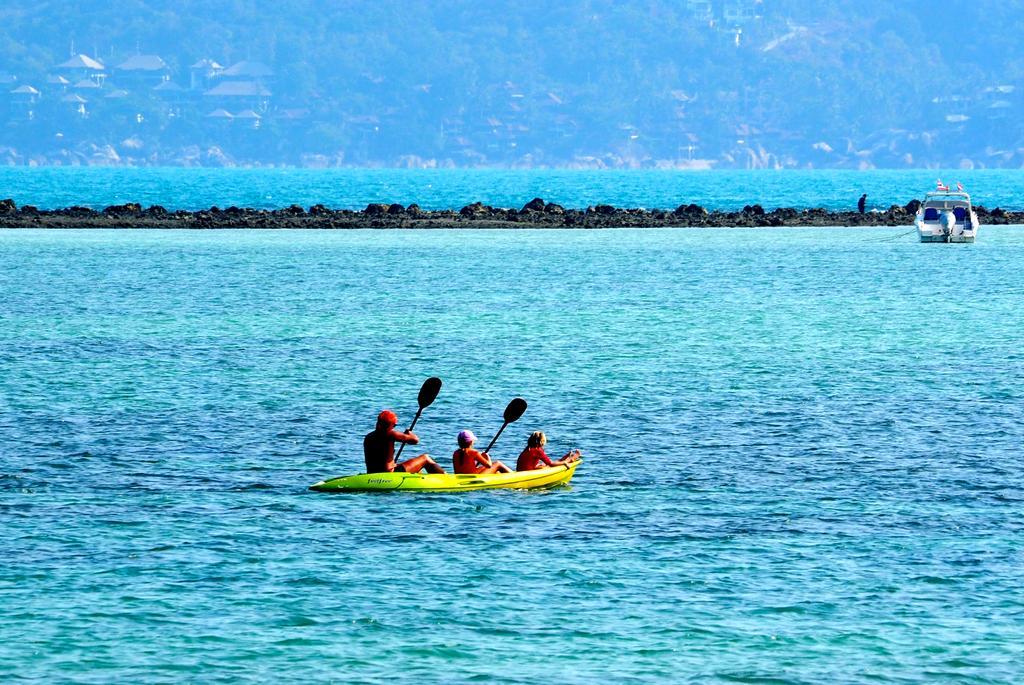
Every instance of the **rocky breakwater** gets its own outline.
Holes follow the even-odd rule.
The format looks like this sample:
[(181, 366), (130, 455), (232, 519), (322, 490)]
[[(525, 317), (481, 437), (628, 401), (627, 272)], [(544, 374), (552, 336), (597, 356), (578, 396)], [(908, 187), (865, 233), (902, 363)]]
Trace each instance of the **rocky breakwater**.
[[(520, 209), (491, 207), (478, 202), (457, 210), (423, 210), (418, 205), (370, 204), (364, 210), (331, 209), (320, 204), (307, 208), (296, 205), (273, 210), (230, 207), (223, 209), (216, 207), (197, 211), (169, 210), (159, 206), (143, 207), (137, 203), (109, 206), (102, 210), (78, 206), (43, 211), (30, 205), (18, 207), (13, 200), (0, 200), (0, 228), (180, 228), (201, 229), (234, 228), (284, 229), (295, 228), (326, 229), (364, 228), (653, 228), (659, 227), (910, 226), (920, 202), (913, 200), (904, 206), (894, 205), (884, 212), (835, 212), (822, 209), (781, 208), (769, 210), (755, 204), (738, 211), (710, 211), (696, 204), (683, 204), (674, 209), (630, 209), (601, 204), (583, 209), (570, 209), (536, 198)], [(983, 225), (1002, 224), (1024, 224), (1024, 212), (1011, 212), (997, 208), (990, 211), (980, 206), (975, 208)]]

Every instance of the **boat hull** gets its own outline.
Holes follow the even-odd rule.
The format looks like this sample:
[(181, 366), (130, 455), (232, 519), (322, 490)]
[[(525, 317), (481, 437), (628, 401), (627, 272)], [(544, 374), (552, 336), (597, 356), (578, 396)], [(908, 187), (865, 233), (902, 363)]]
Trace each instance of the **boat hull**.
[(310, 486), (310, 490), (325, 492), (415, 491), (442, 492), (457, 492), (487, 489), (535, 489), (548, 488), (566, 484), (571, 480), (580, 461), (532, 471), (492, 474), (411, 474), (399, 472), (352, 475), (325, 480)]
[(920, 242), (925, 243), (974, 243), (976, 235), (972, 234), (964, 234), (948, 236), (919, 230), (919, 234)]

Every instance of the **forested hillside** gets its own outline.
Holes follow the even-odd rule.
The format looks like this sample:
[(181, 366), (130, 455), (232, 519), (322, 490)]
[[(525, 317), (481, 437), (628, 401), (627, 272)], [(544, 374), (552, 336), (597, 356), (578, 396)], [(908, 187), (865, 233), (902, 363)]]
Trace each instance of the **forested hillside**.
[[(1024, 161), (1024, 128), (1021, 124), (1024, 11), (1021, 2), (892, 0), (813, 2), (806, 0), (569, 0), (555, 4), (542, 0), (397, 0), (161, 1), (7, 0), (0, 9), (0, 163), (281, 164), (808, 167), (1020, 166)], [(77, 53), (90, 59), (68, 64)]]

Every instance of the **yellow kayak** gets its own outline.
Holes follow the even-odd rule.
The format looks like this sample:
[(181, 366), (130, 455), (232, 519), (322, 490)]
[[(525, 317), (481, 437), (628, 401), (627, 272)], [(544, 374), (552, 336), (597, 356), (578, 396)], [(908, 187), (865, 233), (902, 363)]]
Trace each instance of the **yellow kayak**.
[(531, 471), (493, 474), (411, 474), (399, 472), (351, 475), (322, 481), (310, 486), (310, 490), (325, 492), (392, 491), (398, 490), (407, 491), (456, 492), (461, 491), (502, 488), (513, 489), (535, 489), (567, 484), (574, 474), (576, 467), (582, 462), (578, 460), (571, 463)]

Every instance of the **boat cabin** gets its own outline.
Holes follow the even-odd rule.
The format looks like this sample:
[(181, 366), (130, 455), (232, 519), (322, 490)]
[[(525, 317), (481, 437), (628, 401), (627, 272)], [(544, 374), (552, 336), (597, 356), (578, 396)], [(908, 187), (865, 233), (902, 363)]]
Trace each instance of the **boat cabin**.
[(967, 193), (959, 192), (937, 192), (926, 194), (923, 204), (923, 220), (928, 221), (938, 221), (942, 211), (952, 211), (957, 221), (962, 222), (968, 217), (971, 211), (971, 204), (970, 197)]

